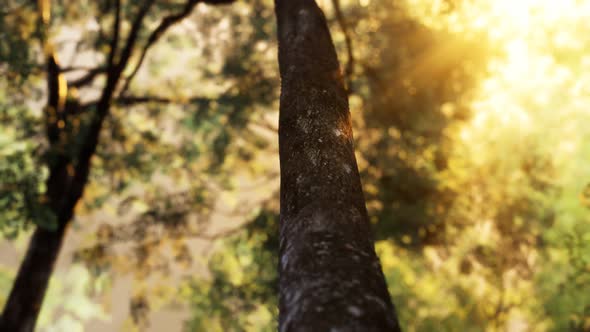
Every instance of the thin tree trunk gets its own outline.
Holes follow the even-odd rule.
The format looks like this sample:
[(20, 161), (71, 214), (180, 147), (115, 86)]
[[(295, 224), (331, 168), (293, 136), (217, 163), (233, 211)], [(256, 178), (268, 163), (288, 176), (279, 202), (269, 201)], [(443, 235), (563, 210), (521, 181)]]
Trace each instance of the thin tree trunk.
[(0, 319), (0, 331), (23, 332), (30, 332), (34, 330), (40, 309), (58, 256), (68, 227), (73, 218), (75, 205), (82, 196), (84, 188), (87, 182), (90, 167), (90, 156), (94, 154), (94, 149), (87, 152), (89, 158), (78, 165), (77, 172), (73, 174), (67, 169), (72, 167), (69, 159), (64, 156), (58, 156), (56, 161), (50, 169), (50, 175), (47, 181), (47, 191), (48, 203), (57, 220), (57, 227), (54, 231), (38, 226), (31, 237), (25, 258), (21, 265)]
[[(61, 99), (59, 90), (60, 70), (53, 54), (48, 54), (47, 66), (48, 98), (46, 110), (46, 128), (48, 141), (54, 152), (49, 165), (49, 176), (46, 182), (48, 205), (56, 219), (57, 226), (54, 231), (37, 226), (30, 240), (26, 255), (21, 265), (0, 319), (0, 331), (23, 332), (29, 332), (34, 330), (40, 309), (58, 256), (68, 227), (73, 217), (75, 205), (81, 197), (88, 178), (88, 174), (90, 167), (90, 157), (94, 154), (95, 146), (90, 149), (82, 150), (75, 168), (71, 157), (64, 153), (66, 143), (63, 139), (63, 133), (59, 128), (58, 121), (67, 121), (67, 114), (76, 113), (77, 102), (70, 103)], [(86, 142), (90, 141), (99, 134), (92, 133), (86, 138)], [(95, 122), (102, 121), (102, 119), (96, 119)]]
[(59, 227), (54, 231), (47, 230), (38, 226), (30, 241), (26, 256), (20, 267), (16, 280), (5, 307), (0, 325), (0, 331), (7, 331), (15, 332), (26, 331), (33, 331), (35, 326), (36, 322), (53, 268), (62, 244), (65, 233), (66, 227)]
[(348, 102), (336, 54), (323, 13), (313, 0), (275, 0), (278, 25), (279, 63), (282, 82), (281, 87), (279, 130), (281, 177), (280, 263), (279, 331), (400, 331), (393, 305), (389, 296), (379, 260), (375, 251), (353, 147), (353, 138)]

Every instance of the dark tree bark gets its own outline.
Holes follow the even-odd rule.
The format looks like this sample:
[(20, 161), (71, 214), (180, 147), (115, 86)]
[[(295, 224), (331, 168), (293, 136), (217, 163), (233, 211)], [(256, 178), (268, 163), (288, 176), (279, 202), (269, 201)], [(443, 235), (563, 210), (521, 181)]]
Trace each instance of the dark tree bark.
[(353, 137), (347, 96), (334, 47), (323, 13), (313, 0), (275, 0), (278, 24), (279, 60), (281, 83), (279, 134), (281, 178), (279, 290), (279, 327), (280, 331), (401, 331), (389, 296), (380, 263), (375, 251), (353, 147)]
[(26, 256), (19, 270), (18, 276), (13, 286), (13, 290), (10, 294), (0, 324), (0, 331), (33, 331), (36, 323), (37, 318), (53, 267), (55, 261), (59, 252), (65, 233), (65, 227), (59, 227), (55, 232), (38, 227), (35, 231), (30, 241)]

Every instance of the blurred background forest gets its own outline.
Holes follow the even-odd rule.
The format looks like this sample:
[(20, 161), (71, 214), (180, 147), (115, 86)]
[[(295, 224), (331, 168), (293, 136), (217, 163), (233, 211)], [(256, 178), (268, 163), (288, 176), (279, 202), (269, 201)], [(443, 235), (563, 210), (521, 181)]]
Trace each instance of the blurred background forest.
[[(399, 0), (318, 0), (326, 14), (349, 87), (357, 155), (377, 248), (404, 331), (590, 331), (590, 36), (590, 2), (579, 0)], [(136, 77), (115, 99), (104, 125), (86, 189), (66, 238), (39, 318), (38, 331), (276, 331), (277, 304), (278, 168), (277, 126), (279, 86), (273, 1), (254, 0), (213, 7), (201, 4), (164, 32), (142, 57), (141, 47), (134, 51), (122, 75)], [(48, 171), (45, 158), (48, 147), (42, 119), (47, 96), (45, 61), (40, 33), (50, 39), (69, 85), (68, 96), (88, 106), (79, 113), (80, 133), (105, 80), (100, 69), (108, 52), (107, 32), (113, 24), (113, 15), (102, 14), (110, 1), (52, 1), (50, 27), (41, 32), (36, 5), (28, 1), (8, 0), (0, 9), (0, 305), (4, 305), (34, 225), (51, 228), (52, 219), (42, 205)], [(180, 1), (156, 1), (143, 23), (150, 28), (185, 5)], [(138, 11), (134, 1), (122, 1), (124, 14)], [(152, 37), (144, 30), (137, 39), (147, 42)], [(132, 23), (123, 19), (121, 29), (127, 32)]]

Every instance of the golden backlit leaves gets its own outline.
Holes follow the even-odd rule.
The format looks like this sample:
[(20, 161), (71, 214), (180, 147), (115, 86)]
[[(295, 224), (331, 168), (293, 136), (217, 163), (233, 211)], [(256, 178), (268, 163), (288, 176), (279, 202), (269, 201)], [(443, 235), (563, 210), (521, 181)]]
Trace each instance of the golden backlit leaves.
[[(459, 8), (445, 14), (448, 9), (448, 1), (427, 2), (419, 0), (409, 0), (407, 8), (417, 19), (434, 28), (455, 31), (464, 35), (482, 34), (501, 55), (489, 63), (488, 77), (483, 80), (472, 104), (474, 115), (469, 126), (463, 128), (459, 136), (467, 142), (473, 143), (479, 140), (490, 141), (489, 129), (505, 128), (526, 133), (538, 132), (549, 121), (562, 124), (578, 116), (588, 117), (588, 112), (582, 109), (583, 101), (589, 101), (590, 79), (585, 73), (590, 64), (590, 58), (581, 51), (588, 46), (588, 35), (590, 28), (585, 18), (590, 12), (589, 2), (571, 1), (528, 0), (522, 1), (475, 1), (460, 3)], [(580, 147), (580, 139), (563, 137), (558, 145), (561, 153), (568, 154), (575, 153)], [(445, 107), (442, 113), (451, 114), (451, 108)], [(562, 49), (570, 52), (565, 58)]]
[[(456, 213), (448, 217), (452, 225), (446, 230), (454, 241), (443, 246), (425, 246), (422, 256), (412, 257), (412, 252), (385, 242), (377, 244), (385, 271), (391, 269), (404, 284), (412, 292), (407, 302), (421, 318), (448, 318), (450, 312), (442, 313), (441, 308), (457, 307), (464, 322), (475, 321), (486, 322), (486, 331), (521, 330), (545, 331), (557, 328), (545, 312), (555, 299), (534, 299), (529, 296), (544, 287), (537, 279), (542, 271), (550, 266), (569, 266), (564, 252), (554, 248), (548, 261), (539, 245), (540, 232), (548, 234), (560, 229), (587, 229), (587, 217), (582, 216), (590, 202), (590, 170), (587, 166), (590, 153), (589, 134), (586, 128), (590, 120), (590, 57), (587, 53), (590, 48), (590, 3), (586, 1), (534, 1), (459, 1), (451, 11), (448, 1), (407, 0), (404, 6), (416, 20), (435, 30), (457, 34), (458, 38), (478, 36), (483, 43), (488, 43), (492, 57), (485, 69), (486, 75), (478, 84), (468, 105), (472, 112), (471, 119), (444, 132), (458, 144), (448, 161), (448, 170), (439, 175), (440, 183), (461, 195), (455, 202)], [(519, 209), (539, 209), (544, 207), (553, 208), (559, 214), (548, 228), (534, 229), (541, 221), (519, 216)], [(462, 53), (446, 46), (430, 61), (420, 62), (415, 70), (424, 79), (432, 79), (429, 68), (446, 54), (455, 57)], [(439, 108), (445, 117), (452, 118), (459, 106), (453, 102), (447, 102)], [(528, 203), (519, 202), (517, 198), (527, 190), (536, 191)], [(461, 291), (473, 295), (478, 303), (462, 303)], [(579, 327), (590, 320), (588, 316), (576, 314), (574, 320)], [(430, 273), (416, 275), (425, 265), (437, 274), (434, 278)], [(551, 185), (560, 189), (559, 197), (553, 198), (550, 193)], [(545, 163), (528, 168), (527, 158)], [(406, 329), (412, 330), (416, 328), (412, 319)], [(402, 243), (407, 244), (410, 238), (402, 238)], [(437, 303), (438, 298), (444, 298), (445, 303)]]

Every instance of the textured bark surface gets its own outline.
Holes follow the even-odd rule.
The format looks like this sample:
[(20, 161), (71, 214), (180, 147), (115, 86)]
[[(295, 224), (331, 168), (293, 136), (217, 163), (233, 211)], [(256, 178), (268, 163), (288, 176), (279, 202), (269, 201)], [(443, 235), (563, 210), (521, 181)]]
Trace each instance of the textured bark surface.
[(354, 154), (352, 131), (347, 96), (342, 79), (336, 54), (323, 13), (313, 0), (275, 0), (278, 23), (279, 58), (281, 85), (279, 132), (281, 175), (280, 276), (279, 331), (400, 331), (378, 258), (375, 252), (358, 170)]

